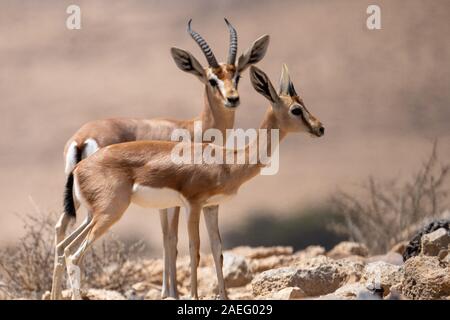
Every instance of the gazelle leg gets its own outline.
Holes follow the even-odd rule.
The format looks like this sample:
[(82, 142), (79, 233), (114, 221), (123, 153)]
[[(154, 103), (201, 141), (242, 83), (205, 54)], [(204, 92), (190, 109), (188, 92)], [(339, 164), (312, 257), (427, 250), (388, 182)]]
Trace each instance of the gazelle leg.
[(218, 212), (219, 208), (216, 204), (215, 206), (204, 207), (203, 209), (205, 221), (209, 236), (211, 249), (215, 265), (218, 282), (219, 293), (220, 299), (224, 300), (228, 299), (223, 274), (223, 262), (222, 247), (222, 243), (219, 230), (218, 221)]
[(177, 253), (178, 231), (178, 227), (180, 207), (176, 207), (168, 209), (167, 215), (169, 231), (168, 240), (169, 267), (170, 284), (170, 288), (169, 292), (171, 297), (178, 299), (177, 280), (177, 272), (176, 267)]
[(200, 254), (199, 255), (200, 248), (200, 244), (199, 227), (201, 207), (195, 204), (191, 204), (187, 209), (187, 220), (189, 240), (189, 245), (191, 269), (191, 299), (198, 299), (197, 280), (197, 269), (199, 264)]
[(163, 272), (162, 287), (161, 298), (166, 298), (169, 294), (169, 273), (170, 275), (169, 266), (170, 262), (169, 247), (168, 249), (169, 243), (169, 233), (168, 218), (167, 214), (169, 209), (162, 209), (158, 212), (160, 212), (160, 220), (163, 237), (163, 257), (164, 263)]
[(82, 256), (87, 248), (89, 244), (87, 240), (88, 235), (94, 226), (96, 221), (92, 220), (78, 235), (70, 244), (65, 247), (64, 251), (64, 255), (66, 263), (69, 280), (72, 292), (72, 300), (81, 300), (80, 288), (81, 274), (81, 270), (79, 266), (79, 262)]
[(115, 208), (107, 212), (93, 213), (93, 219), (84, 229), (64, 250), (64, 254), (66, 261), (67, 269), (73, 294), (72, 299), (81, 299), (80, 288), (81, 287), (80, 282), (81, 271), (80, 264), (81, 260), (88, 248), (92, 246), (94, 242), (110, 228), (122, 215), (128, 205), (109, 208)]
[(88, 215), (82, 224), (75, 230), (65, 239), (56, 245), (55, 252), (55, 262), (53, 275), (51, 297), (53, 300), (62, 299), (61, 291), (62, 293), (62, 279), (65, 266), (64, 250), (85, 228), (91, 220), (89, 213)]

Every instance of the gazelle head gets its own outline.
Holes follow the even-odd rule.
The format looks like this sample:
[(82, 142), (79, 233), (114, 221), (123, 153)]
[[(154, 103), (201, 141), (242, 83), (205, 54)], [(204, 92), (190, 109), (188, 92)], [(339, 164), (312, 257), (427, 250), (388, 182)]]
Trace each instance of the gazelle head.
[(188, 32), (200, 47), (208, 63), (208, 67), (204, 68), (192, 54), (187, 51), (177, 48), (172, 48), (171, 53), (174, 60), (178, 67), (182, 70), (193, 74), (198, 77), (207, 88), (224, 107), (233, 109), (239, 106), (240, 100), (238, 89), (238, 85), (241, 73), (251, 65), (260, 61), (265, 55), (269, 42), (269, 36), (265, 35), (257, 39), (247, 51), (240, 56), (236, 65), (237, 47), (237, 32), (229, 22), (225, 19), (227, 25), (230, 33), (230, 42), (228, 58), (226, 63), (218, 63), (211, 49), (205, 40), (196, 32), (192, 30), (191, 25), (192, 18), (188, 24)]
[(301, 98), (296, 92), (293, 84), (290, 78), (287, 66), (284, 64), (282, 68), (282, 72), (279, 92), (277, 93), (268, 77), (263, 71), (256, 67), (252, 66), (250, 72), (251, 82), (256, 91), (263, 95), (271, 102), (272, 110), (280, 128), (286, 132), (307, 132), (314, 136), (320, 137), (324, 135), (325, 130), (321, 122), (308, 111)]

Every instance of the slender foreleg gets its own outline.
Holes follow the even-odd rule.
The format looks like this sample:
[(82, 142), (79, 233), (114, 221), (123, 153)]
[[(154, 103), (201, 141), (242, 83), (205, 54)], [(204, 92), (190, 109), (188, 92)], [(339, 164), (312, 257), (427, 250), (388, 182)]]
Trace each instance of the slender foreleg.
[(199, 264), (200, 254), (199, 255), (200, 249), (199, 222), (200, 218), (201, 206), (197, 204), (191, 204), (187, 207), (187, 220), (189, 240), (189, 247), (191, 263), (191, 299), (198, 299), (197, 278), (197, 269)]
[(205, 221), (209, 236), (211, 249), (215, 265), (218, 283), (218, 286), (220, 299), (228, 299), (223, 274), (223, 264), (222, 243), (218, 223), (218, 214), (219, 206), (215, 205), (215, 206), (204, 207), (203, 209)]

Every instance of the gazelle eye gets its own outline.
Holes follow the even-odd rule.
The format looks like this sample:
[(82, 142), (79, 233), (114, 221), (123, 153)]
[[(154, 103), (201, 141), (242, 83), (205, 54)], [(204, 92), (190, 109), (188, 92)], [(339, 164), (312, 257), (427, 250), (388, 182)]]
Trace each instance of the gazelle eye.
[(214, 87), (215, 86), (217, 86), (217, 81), (214, 79), (209, 79), (209, 81), (210, 85)]
[(303, 113), (301, 108), (295, 108), (291, 110), (291, 113), (296, 116), (301, 116), (302, 114)]

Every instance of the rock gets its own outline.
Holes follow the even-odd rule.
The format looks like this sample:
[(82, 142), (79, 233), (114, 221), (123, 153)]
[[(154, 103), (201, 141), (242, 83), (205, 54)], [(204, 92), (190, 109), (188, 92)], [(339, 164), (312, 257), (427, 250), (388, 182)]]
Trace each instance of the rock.
[(283, 246), (265, 247), (257, 247), (241, 246), (233, 249), (229, 251), (229, 252), (246, 257), (248, 259), (260, 259), (278, 255), (292, 255), (293, 251), (293, 248), (288, 246), (284, 247)]
[(152, 288), (145, 294), (144, 299), (145, 300), (160, 300), (161, 298), (161, 290), (155, 289), (156, 288)]
[(354, 242), (345, 241), (338, 244), (331, 250), (327, 253), (327, 256), (334, 259), (339, 259), (344, 258), (355, 255), (358, 256), (364, 257), (368, 256), (368, 250), (366, 246), (365, 245)]
[(133, 286), (132, 284), (132, 289), (134, 290), (136, 294), (144, 294), (151, 289), (156, 289), (161, 290), (161, 286), (158, 286), (152, 283), (151, 283), (143, 281), (136, 283)]
[(304, 249), (296, 252), (293, 256), (298, 260), (304, 260), (308, 259), (322, 255), (324, 255), (326, 251), (324, 247), (320, 246), (309, 246)]
[[(201, 267), (197, 269), (198, 283), (198, 292), (200, 296), (207, 296), (213, 294), (217, 294), (218, 292), (217, 275), (214, 267)], [(190, 276), (185, 279), (183, 286), (186, 288), (190, 288)], [(188, 289), (186, 293), (191, 293)]]
[(253, 276), (248, 264), (244, 256), (242, 256), (228, 252), (225, 252), (223, 256), (223, 271), (225, 283), (227, 288), (243, 286), (251, 282)]
[(46, 293), (45, 291), (41, 298), (41, 300), (51, 300), (51, 293), (50, 291), (46, 291)]
[(384, 262), (389, 264), (396, 265), (400, 266), (404, 264), (403, 258), (402, 255), (396, 252), (391, 251), (383, 255), (379, 255), (366, 258), (366, 263), (379, 262)]
[(242, 287), (235, 288), (231, 288), (227, 289), (229, 299), (234, 300), (250, 300), (254, 299), (252, 292), (250, 283), (249, 285)]
[(255, 277), (252, 282), (252, 289), (255, 296), (263, 296), (288, 287), (297, 287), (301, 289), (309, 296), (315, 296), (322, 295), (333, 292), (338, 288), (348, 279), (348, 276), (342, 262), (335, 261), (324, 256), (320, 256), (307, 261), (294, 267), (286, 267), (265, 271)]
[(438, 257), (424, 256), (418, 256), (408, 259), (405, 263), (404, 279), (402, 285), (402, 294), (410, 299), (443, 299), (448, 296), (450, 296), (450, 264), (445, 262), (439, 261)]
[(397, 265), (390, 264), (382, 261), (373, 262), (366, 265), (361, 281), (365, 284), (368, 289), (374, 291), (381, 290), (384, 296), (388, 295), (392, 286), (402, 283), (404, 275), (404, 271), (402, 267)]
[(275, 293), (271, 296), (271, 299), (276, 300), (292, 300), (301, 299), (307, 297), (305, 293), (300, 288), (296, 287), (289, 287), (281, 290)]
[[(125, 296), (120, 293), (116, 291), (103, 289), (81, 289), (81, 296), (83, 300), (126, 300)], [(62, 300), (72, 300), (72, 291), (67, 289), (62, 291)], [(43, 296), (43, 300), (50, 300), (50, 292), (46, 292)]]
[(359, 259), (355, 259), (355, 255), (350, 257), (342, 259), (335, 261), (342, 273), (346, 275), (345, 283), (350, 283), (359, 282), (362, 276), (364, 271), (365, 265), (364, 261), (360, 261)]
[(402, 283), (400, 283), (395, 285), (390, 288), (390, 293), (383, 299), (388, 300), (404, 300), (407, 298), (402, 295)]
[(137, 293), (134, 289), (128, 289), (124, 294), (125, 299), (128, 300), (142, 300), (143, 298), (143, 296), (142, 295)]
[(116, 291), (101, 289), (89, 289), (85, 292), (82, 292), (82, 298), (85, 300), (125, 300), (125, 297), (120, 293)]
[(450, 230), (446, 230), (445, 228), (439, 228), (437, 230), (422, 236), (421, 245), (421, 253), (425, 255), (432, 256), (437, 256), (441, 250), (446, 250), (450, 242)]
[(351, 284), (347, 284), (343, 286), (337, 290), (333, 293), (325, 295), (319, 296), (313, 300), (380, 300), (381, 298), (380, 296), (367, 289), (364, 284), (360, 283), (353, 283)]
[[(162, 285), (163, 262), (162, 259), (143, 259), (138, 262), (134, 261), (130, 261), (126, 262), (121, 272), (124, 272), (124, 274), (133, 274), (131, 281), (137, 283), (145, 280), (145, 282), (157, 284)], [(106, 279), (105, 283), (108, 283), (109, 279)]]
[(441, 260), (445, 262), (450, 263), (450, 247), (449, 245), (449, 249), (445, 250), (441, 250), (438, 255), (439, 260)]
[(321, 296), (316, 299), (321, 300), (377, 300), (381, 298), (371, 291), (362, 283), (358, 282), (359, 283), (354, 283), (346, 284), (339, 288), (333, 293), (326, 295)]
[(277, 256), (272, 256), (264, 258), (250, 260), (250, 268), (253, 273), (258, 273), (271, 269), (279, 268), (282, 267), (287, 266), (295, 260), (296, 259), (292, 256), (288, 255), (280, 255), (282, 256), (275, 255)]
[(424, 235), (431, 233), (441, 228), (448, 230), (450, 229), (450, 219), (443, 219), (434, 221), (433, 221), (416, 233), (408, 244), (403, 254), (403, 259), (405, 261), (414, 256), (417, 256), (421, 251), (421, 240)]
[(264, 296), (288, 287), (296, 287), (297, 278), (296, 274), (298, 269), (290, 267), (284, 267), (265, 271), (259, 274), (253, 279), (252, 284), (252, 291), (255, 296)]
[(444, 260), (447, 256), (449, 253), (450, 246), (449, 245), (449, 249), (443, 249), (439, 251), (438, 255), (437, 255), (440, 260)]

